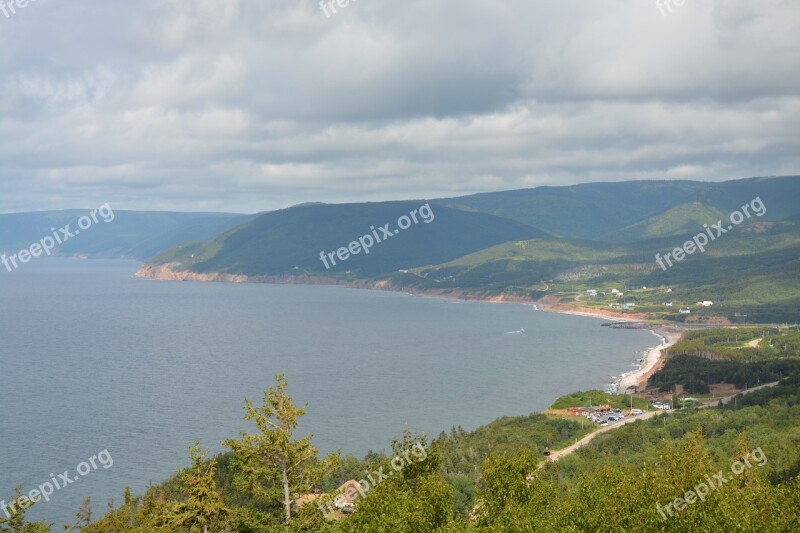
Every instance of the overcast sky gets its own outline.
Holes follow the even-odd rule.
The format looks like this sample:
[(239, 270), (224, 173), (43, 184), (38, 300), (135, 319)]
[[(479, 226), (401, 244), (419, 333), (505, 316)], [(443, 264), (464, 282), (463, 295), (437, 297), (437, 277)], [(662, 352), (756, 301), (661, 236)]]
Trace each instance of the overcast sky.
[(658, 8), (656, 0), (506, 0), (356, 0), (326, 17), (316, 0), (34, 0), (0, 21), (0, 212), (94, 207), (109, 201), (115, 209), (257, 212), (309, 201), (339, 202), (449, 196), (514, 188), (636, 179), (724, 179), (800, 173), (800, 3), (796, 0), (685, 0), (684, 5)]

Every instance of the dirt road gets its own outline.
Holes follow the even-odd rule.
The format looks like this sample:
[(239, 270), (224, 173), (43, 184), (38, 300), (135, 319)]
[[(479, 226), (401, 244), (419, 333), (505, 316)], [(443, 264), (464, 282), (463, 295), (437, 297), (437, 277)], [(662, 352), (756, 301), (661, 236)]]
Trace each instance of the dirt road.
[[(563, 457), (572, 453), (588, 443), (598, 435), (618, 428), (638, 420), (646, 420), (663, 413), (672, 413), (677, 411), (671, 410), (664, 411), (658, 410), (656, 411), (650, 411), (641, 415), (636, 415), (627, 417), (621, 421), (615, 423), (601, 428), (585, 436), (574, 444), (560, 450), (552, 451), (549, 457), (550, 461), (556, 461)], [(733, 398), (739, 394), (746, 394), (769, 387), (776, 386), (779, 382), (772, 382), (760, 386), (751, 388), (726, 397), (721, 397), (701, 406), (704, 408), (715, 406), (720, 400), (724, 406), (729, 403)], [(540, 468), (547, 462), (546, 460), (540, 464)]]

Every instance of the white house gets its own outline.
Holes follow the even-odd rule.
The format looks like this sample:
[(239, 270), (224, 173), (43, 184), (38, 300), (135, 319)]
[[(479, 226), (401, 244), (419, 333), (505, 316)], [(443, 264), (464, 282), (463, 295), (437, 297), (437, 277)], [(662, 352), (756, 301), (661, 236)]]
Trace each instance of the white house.
[(691, 313), (690, 309), (685, 309), (681, 308), (680, 310), (679, 308), (679, 313), (684, 314), (689, 314)]
[(702, 301), (701, 304), (705, 307), (709, 307), (713, 305), (713, 302), (711, 301)]

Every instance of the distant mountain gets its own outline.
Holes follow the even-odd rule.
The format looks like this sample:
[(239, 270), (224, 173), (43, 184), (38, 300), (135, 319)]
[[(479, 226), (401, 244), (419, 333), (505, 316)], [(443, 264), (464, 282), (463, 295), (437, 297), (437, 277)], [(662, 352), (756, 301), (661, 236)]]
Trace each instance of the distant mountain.
[[(676, 236), (696, 232), (693, 228), (706, 224), (711, 225), (722, 219), (727, 222), (732, 213), (738, 211), (745, 215), (745, 220), (758, 221), (779, 221), (796, 217), (800, 214), (800, 177), (783, 177), (779, 178), (753, 178), (710, 184), (698, 190), (691, 200), (680, 204), (666, 211), (600, 237), (600, 240), (612, 242), (628, 242), (670, 236)], [(749, 203), (758, 198), (760, 202), (756, 202), (757, 207), (763, 206), (764, 210), (760, 216), (752, 210)]]
[(800, 176), (752, 178), (715, 183), (692, 181), (638, 181), (584, 184), (566, 187), (547, 187), (479, 194), (461, 197), (438, 199), (434, 202), (464, 209), (481, 211), (512, 219), (541, 229), (551, 234), (567, 238), (605, 240), (612, 242), (629, 242), (680, 234), (696, 222), (713, 217), (714, 222), (759, 196), (768, 209), (762, 220), (777, 221), (796, 215), (800, 209)]
[(437, 199), (436, 202), (455, 207), (486, 212), (525, 223), (557, 236), (582, 239), (593, 239), (652, 216), (659, 214), (683, 202), (690, 201), (705, 184), (700, 182), (680, 181), (634, 181), (613, 183), (594, 183), (563, 187), (540, 187), (529, 189), (477, 194), (463, 197)]
[[(800, 221), (786, 220), (781, 222), (755, 221), (744, 223), (709, 244), (703, 253), (696, 252), (662, 269), (655, 260), (657, 253), (663, 255), (682, 245), (699, 231), (695, 228), (683, 235), (636, 242), (610, 244), (593, 241), (538, 239), (505, 243), (444, 263), (386, 276), (386, 281), (396, 288), (490, 296), (502, 294), (534, 299), (547, 295), (554, 295), (580, 305), (599, 305), (600, 310), (611, 304), (634, 304), (637, 311), (658, 319), (685, 320), (689, 315), (679, 315), (677, 311), (681, 306), (693, 306), (697, 300), (710, 300), (716, 303), (702, 315), (724, 316), (734, 322), (800, 322)], [(586, 298), (587, 289), (608, 290), (619, 288), (626, 298)], [(673, 299), (676, 306), (666, 307), (664, 303)]]
[[(186, 242), (212, 238), (256, 216), (221, 213), (193, 213), (126, 211), (113, 211), (113, 220), (106, 222), (112, 216), (95, 215), (97, 222), (53, 250), (55, 255), (83, 255), (93, 257), (145, 259), (169, 247)], [(91, 211), (87, 209), (4, 214), (0, 215), (0, 252), (14, 253), (33, 244), (68, 224), (70, 233), (78, 228), (77, 220)]]
[(703, 224), (713, 224), (722, 219), (727, 219), (729, 214), (715, 207), (705, 205), (695, 199), (688, 202), (682, 203), (661, 213), (601, 236), (601, 240), (620, 243), (625, 242), (633, 242), (675, 235), (683, 235), (691, 233), (697, 233), (698, 229), (702, 229)]
[[(173, 268), (199, 273), (216, 273), (257, 275), (310, 274), (333, 274), (350, 272), (364, 277), (446, 261), (507, 241), (549, 237), (546, 233), (521, 223), (485, 213), (470, 212), (437, 205), (431, 207), (433, 218), (426, 223), (421, 214), (416, 214), (416, 225), (409, 219), (410, 227), (401, 231), (398, 227), (398, 219), (420, 208), (423, 202), (418, 201), (350, 204), (317, 204), (294, 207), (264, 214), (210, 241), (179, 246), (157, 255), (149, 264), (170, 264)], [(333, 253), (366, 235), (375, 241), (367, 254), (362, 251), (351, 255), (344, 261), (336, 257), (327, 260), (327, 267), (320, 258), (320, 252)], [(387, 238), (380, 228), (387, 224), (392, 236)]]

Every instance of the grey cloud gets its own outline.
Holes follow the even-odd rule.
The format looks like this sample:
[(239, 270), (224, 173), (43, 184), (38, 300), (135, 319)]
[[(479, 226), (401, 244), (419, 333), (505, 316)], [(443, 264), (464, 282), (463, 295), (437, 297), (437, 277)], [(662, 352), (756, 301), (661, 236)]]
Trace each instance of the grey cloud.
[(441, 196), (509, 188), (621, 179), (719, 179), (798, 172), (800, 105), (800, 5), (793, 1), (691, 0), (663, 17), (653, 3), (634, 0), (563, 1), (427, 0), (357, 0), (327, 19), (314, 1), (243, 0), (37, 1), (8, 19), (0, 17), (0, 212), (114, 203), (116, 208), (259, 211), (311, 200), (329, 202)]

